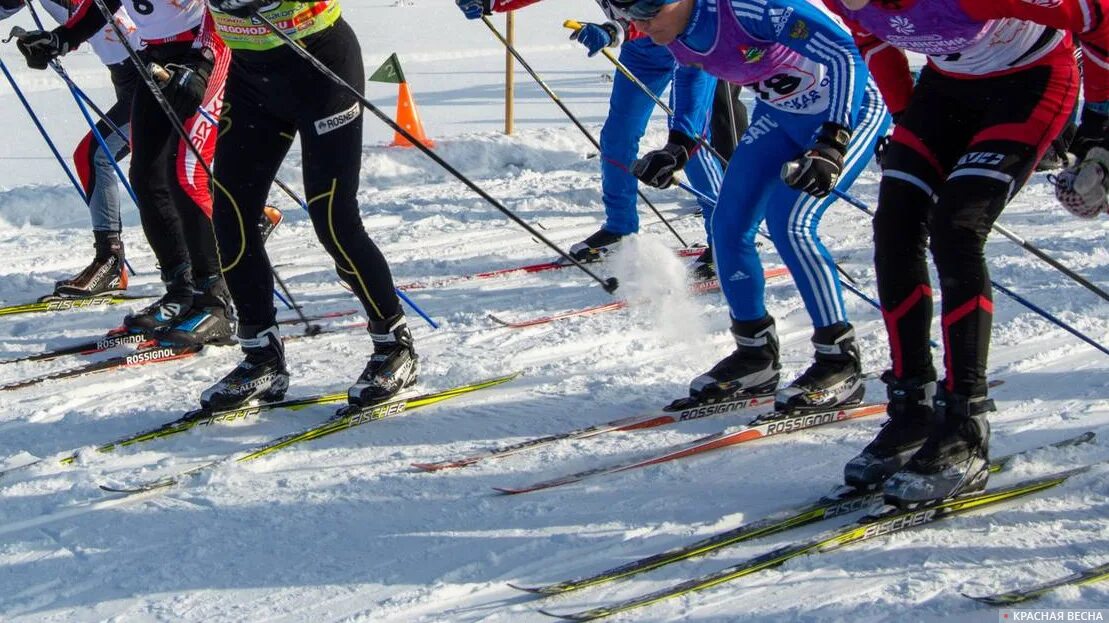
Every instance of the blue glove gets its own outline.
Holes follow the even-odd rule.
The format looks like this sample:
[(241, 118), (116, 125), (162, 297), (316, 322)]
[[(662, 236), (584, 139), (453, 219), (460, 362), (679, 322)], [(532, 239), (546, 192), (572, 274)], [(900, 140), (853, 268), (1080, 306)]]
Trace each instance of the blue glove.
[(479, 19), (483, 16), (492, 14), (492, 6), (493, 0), (455, 0), (457, 5), (464, 14), (466, 18), (472, 20)]
[(587, 56), (591, 57), (597, 54), (601, 50), (612, 45), (618, 36), (611, 24), (604, 24), (586, 23), (581, 28), (570, 35), (570, 39), (578, 41), (587, 48), (588, 52)]

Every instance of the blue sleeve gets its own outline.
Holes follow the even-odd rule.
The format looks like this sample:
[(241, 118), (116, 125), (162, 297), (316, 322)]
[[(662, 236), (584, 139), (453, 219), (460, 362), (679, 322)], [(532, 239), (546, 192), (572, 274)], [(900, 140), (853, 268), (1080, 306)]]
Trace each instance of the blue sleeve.
[(827, 121), (852, 129), (865, 93), (868, 75), (865, 63), (850, 34), (820, 9), (805, 0), (736, 0), (732, 5), (742, 25), (753, 36), (783, 45), (809, 59), (824, 65), (828, 71), (830, 98)]
[(690, 66), (678, 65), (672, 87), (674, 111), (671, 128), (695, 139), (705, 133), (710, 108), (712, 104), (717, 79), (703, 70)]

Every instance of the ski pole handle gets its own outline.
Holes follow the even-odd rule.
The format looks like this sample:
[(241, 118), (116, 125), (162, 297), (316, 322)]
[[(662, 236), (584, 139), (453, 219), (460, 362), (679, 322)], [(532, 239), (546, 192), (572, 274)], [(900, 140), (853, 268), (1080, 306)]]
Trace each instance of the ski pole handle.
[(802, 165), (795, 161), (790, 161), (783, 163), (780, 172), (780, 178), (788, 184), (792, 180), (794, 180), (802, 168)]
[(169, 81), (171, 77), (170, 72), (157, 63), (151, 62), (148, 66), (148, 70), (150, 73), (158, 83), (163, 84)]
[(577, 31), (583, 28), (583, 26), (579, 21), (568, 19), (563, 22), (563, 27), (570, 29), (574, 31)]

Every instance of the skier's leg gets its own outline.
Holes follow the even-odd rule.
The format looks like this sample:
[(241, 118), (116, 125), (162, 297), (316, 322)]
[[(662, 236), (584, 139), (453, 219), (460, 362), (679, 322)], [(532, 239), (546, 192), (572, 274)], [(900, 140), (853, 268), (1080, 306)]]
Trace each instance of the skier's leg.
[[(984, 488), (988, 477), (989, 414), (995, 407), (987, 397), (986, 368), (992, 318), (992, 297), (990, 279), (984, 256), (984, 244), (994, 221), (1027, 179), (1065, 123), (1078, 89), (1078, 72), (1068, 55), (1056, 55), (1038, 66), (1004, 76), (976, 80), (970, 85), (958, 85), (965, 97), (985, 111), (973, 137), (939, 189), (930, 219), (931, 248), (941, 283), (946, 378), (937, 391), (935, 405), (937, 424), (926, 442), (904, 468), (887, 481), (884, 491), (888, 502), (903, 506), (944, 498)], [(1005, 106), (993, 105), (1004, 100)]]
[(765, 215), (773, 189), (784, 185), (778, 177), (781, 163), (795, 151), (793, 144), (780, 130), (781, 118), (767, 106), (756, 106), (753, 127), (759, 130), (746, 136), (725, 173), (718, 205), (712, 217), (711, 230), (720, 282), (730, 309), (732, 324), (731, 332), (738, 346), (734, 352), (691, 383), (691, 396), (708, 399), (744, 392), (759, 393), (774, 390), (779, 379), (778, 346), (773, 319), (766, 311), (764, 298), (765, 282), (762, 265), (755, 243), (755, 238)]
[[(655, 106), (653, 100), (620, 72), (615, 72), (609, 103), (609, 113), (600, 133), (602, 198), (605, 209), (606, 219), (601, 230), (571, 248), (571, 254), (580, 261), (594, 261), (622, 237), (637, 232), (639, 228), (637, 205), (638, 180), (629, 172), (638, 155), (639, 144)], [(620, 60), (628, 70), (660, 97), (673, 77), (673, 58), (668, 51), (644, 38), (627, 42), (621, 47)]]
[[(351, 404), (362, 405), (385, 400), (416, 381), (418, 360), (386, 259), (367, 233), (363, 224), (357, 198), (360, 175), (363, 118), (359, 101), (310, 67), (304, 77), (306, 96), (299, 112), (298, 123), (303, 149), (305, 185), (311, 219), (317, 235), (333, 259), (341, 277), (348, 283), (365, 308), (370, 320), (369, 331), (374, 343), (374, 352), (362, 374), (347, 393)], [(350, 85), (364, 85), (364, 72), (357, 38), (347, 23), (340, 20), (322, 36), (310, 41), (309, 50)]]
[[(855, 343), (854, 331), (847, 317), (835, 261), (819, 237), (818, 230), (823, 213), (838, 200), (833, 194), (819, 199), (803, 193), (788, 193), (783, 183), (772, 194), (767, 214), (767, 224), (776, 249), (789, 267), (813, 324), (814, 363), (786, 388), (780, 390), (775, 401), (778, 410), (809, 410), (861, 401), (864, 391), (860, 353)], [(868, 88), (844, 160), (844, 164), (837, 188), (846, 191), (871, 160), (876, 139), (888, 130), (889, 119), (876, 88)], [(795, 140), (803, 140), (812, 133), (803, 131), (795, 135)], [(791, 129), (803, 128), (802, 124), (794, 124)]]
[[(220, 270), (220, 261), (212, 219), (212, 203), (211, 186), (206, 167), (197, 160), (184, 141), (178, 138), (175, 142), (175, 152), (170, 164), (171, 193), (183, 227), (184, 241), (188, 251), (196, 290), (193, 307), (189, 314), (180, 319), (162, 339), (174, 343), (230, 343), (233, 330), (230, 296)], [(227, 73), (230, 62), (230, 50), (222, 46), (213, 48), (215, 60), (201, 105), (206, 114), (196, 113), (184, 122), (184, 127), (209, 168), (213, 161)]]

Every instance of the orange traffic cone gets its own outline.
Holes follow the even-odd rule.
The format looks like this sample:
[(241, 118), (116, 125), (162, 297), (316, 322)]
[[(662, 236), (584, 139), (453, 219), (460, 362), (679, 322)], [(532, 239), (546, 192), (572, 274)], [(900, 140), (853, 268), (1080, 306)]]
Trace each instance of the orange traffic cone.
[[(428, 148), (434, 147), (434, 142), (426, 136), (413, 98), (407, 83), (402, 81), (399, 85), (396, 118), (396, 122), (413, 137)], [(396, 132), (391, 146), (404, 147), (412, 147), (413, 145), (402, 133)]]

